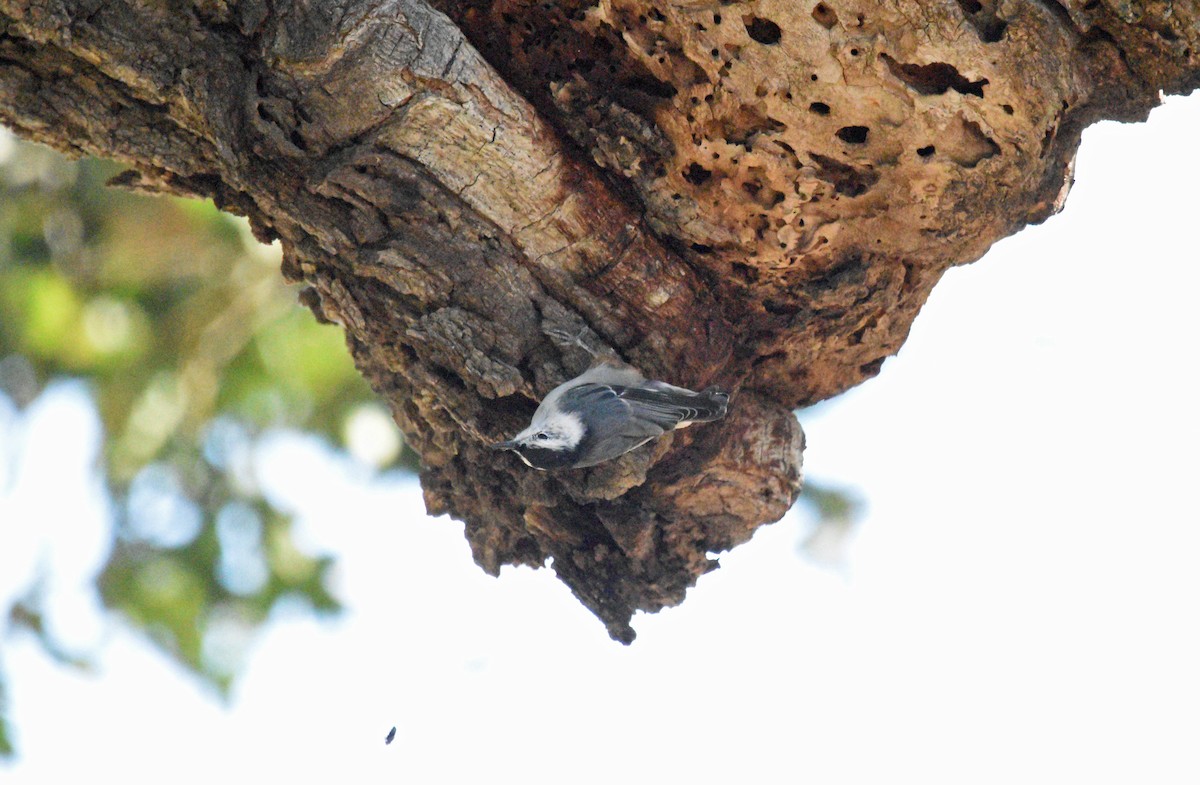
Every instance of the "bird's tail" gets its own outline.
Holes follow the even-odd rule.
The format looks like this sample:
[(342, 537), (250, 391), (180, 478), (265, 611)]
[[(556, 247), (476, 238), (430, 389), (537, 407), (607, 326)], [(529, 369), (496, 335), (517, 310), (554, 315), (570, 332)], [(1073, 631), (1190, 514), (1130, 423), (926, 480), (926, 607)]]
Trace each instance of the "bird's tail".
[(691, 422), (708, 422), (723, 419), (726, 415), (730, 395), (716, 387), (710, 387), (697, 394), (691, 403), (696, 408), (696, 416), (689, 418)]

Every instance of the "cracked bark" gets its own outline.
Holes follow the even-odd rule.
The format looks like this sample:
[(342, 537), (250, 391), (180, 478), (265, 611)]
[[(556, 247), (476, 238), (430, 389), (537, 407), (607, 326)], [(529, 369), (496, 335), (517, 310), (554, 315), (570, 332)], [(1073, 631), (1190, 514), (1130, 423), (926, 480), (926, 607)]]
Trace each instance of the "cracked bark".
[[(0, 119), (22, 134), (68, 152), (116, 158), (132, 166), (115, 184), (140, 190), (210, 197), (223, 209), (248, 216), (258, 237), (282, 240), (285, 277), (307, 284), (301, 298), (319, 317), (341, 323), (356, 361), (423, 459), (426, 506), (464, 520), (475, 560), (493, 574), (503, 565), (547, 562), (619, 640), (631, 641), (630, 615), (676, 603), (714, 559), (787, 511), (799, 491), (803, 437), (790, 409), (837, 393), (871, 376), (901, 344), (916, 313), (945, 268), (979, 258), (992, 242), (1061, 208), (1082, 127), (1100, 119), (1143, 120), (1161, 90), (1184, 93), (1200, 85), (1200, 10), (1171, 3), (957, 1), (677, 4), (631, 0), (537, 4), (521, 0), (441, 0), (440, 13), (419, 0), (121, 2), (0, 0)], [(727, 421), (686, 431), (592, 471), (539, 474), (482, 446), (520, 428), (544, 392), (587, 364), (581, 352), (552, 345), (546, 331), (584, 329), (650, 375), (695, 388), (718, 383), (737, 391)]]

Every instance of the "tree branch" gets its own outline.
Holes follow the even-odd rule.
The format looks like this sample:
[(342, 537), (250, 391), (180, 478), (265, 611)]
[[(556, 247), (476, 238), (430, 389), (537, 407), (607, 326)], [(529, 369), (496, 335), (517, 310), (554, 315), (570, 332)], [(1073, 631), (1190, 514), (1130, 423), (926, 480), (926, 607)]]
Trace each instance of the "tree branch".
[[(118, 158), (134, 167), (116, 182), (126, 187), (212, 197), (222, 208), (248, 216), (259, 238), (283, 241), (285, 277), (308, 284), (302, 298), (319, 316), (342, 324), (356, 361), (421, 456), (427, 506), (465, 520), (475, 560), (493, 574), (505, 563), (540, 566), (546, 561), (619, 640), (632, 640), (631, 614), (677, 603), (713, 559), (786, 511), (799, 492), (803, 436), (789, 409), (833, 395), (874, 374), (902, 342), (919, 307), (946, 267), (978, 258), (993, 241), (1060, 208), (1082, 126), (1102, 117), (1143, 118), (1161, 88), (1188, 89), (1198, 83), (1196, 20), (1184, 14), (1123, 21), (1099, 35), (1095, 9), (1022, 4), (1003, 19), (992, 3), (776, 6), (663, 5), (625, 0), (545, 6), (511, 0), (443, 5), (504, 76), (500, 76), (447, 18), (418, 0), (176, 3), (172, 10), (126, 2), (0, 1), (0, 118), (23, 134), (68, 152)], [(587, 362), (547, 341), (547, 331), (586, 329), (650, 375), (693, 387), (716, 382), (738, 390), (727, 421), (682, 433), (593, 470), (547, 476), (482, 448), (525, 424), (538, 398)]]

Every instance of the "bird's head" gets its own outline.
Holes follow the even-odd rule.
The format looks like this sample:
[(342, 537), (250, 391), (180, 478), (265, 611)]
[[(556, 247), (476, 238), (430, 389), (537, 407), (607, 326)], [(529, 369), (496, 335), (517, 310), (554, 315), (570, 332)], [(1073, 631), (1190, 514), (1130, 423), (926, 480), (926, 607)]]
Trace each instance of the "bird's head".
[(509, 440), (491, 444), (491, 450), (513, 450), (527, 465), (540, 470), (571, 468), (579, 458), (581, 445), (586, 431), (578, 417), (568, 414), (561, 414), (529, 426)]

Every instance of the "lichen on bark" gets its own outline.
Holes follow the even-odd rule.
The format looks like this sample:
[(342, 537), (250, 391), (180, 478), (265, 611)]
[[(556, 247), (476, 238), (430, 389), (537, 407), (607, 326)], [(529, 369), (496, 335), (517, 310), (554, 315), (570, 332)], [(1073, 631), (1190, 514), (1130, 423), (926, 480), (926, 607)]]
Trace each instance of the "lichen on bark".
[[(285, 277), (306, 286), (301, 298), (319, 317), (342, 324), (356, 362), (422, 456), (426, 506), (462, 519), (477, 563), (494, 574), (504, 565), (547, 562), (620, 641), (632, 640), (631, 614), (676, 603), (715, 559), (785, 512), (799, 493), (803, 437), (790, 408), (826, 398), (868, 378), (900, 347), (919, 308), (945, 268), (977, 259), (992, 242), (1061, 208), (1081, 129), (1100, 118), (1141, 119), (1164, 91), (1183, 92), (1200, 84), (1199, 12), (1168, 3), (984, 1), (673, 3), (626, 0), (546, 4), (517, 0), (439, 0), (444, 15), (420, 0), (132, 3), (0, 0), (0, 118), (19, 132), (68, 152), (113, 157), (132, 166), (118, 186), (203, 196), (249, 218), (259, 238), (282, 240)], [(689, 386), (721, 384), (736, 391), (728, 420), (681, 433), (592, 471), (541, 475), (483, 446), (518, 429), (545, 391), (582, 369), (587, 357), (547, 339), (553, 329), (585, 332), (653, 376)]]

